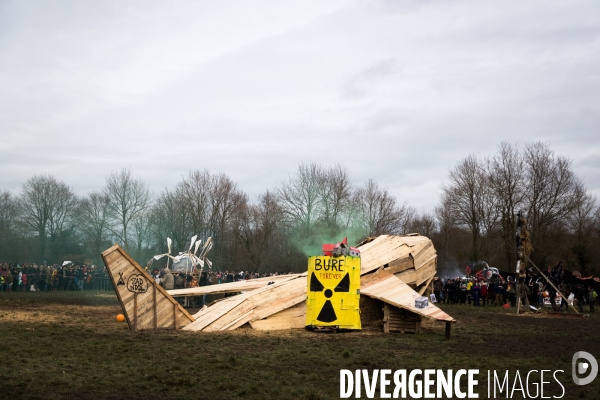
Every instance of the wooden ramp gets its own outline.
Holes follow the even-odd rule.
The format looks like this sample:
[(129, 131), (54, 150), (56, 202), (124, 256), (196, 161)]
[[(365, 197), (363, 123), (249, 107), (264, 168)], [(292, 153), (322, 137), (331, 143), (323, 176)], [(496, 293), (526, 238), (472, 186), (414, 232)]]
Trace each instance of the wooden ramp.
[(119, 245), (116, 244), (101, 254), (130, 329), (134, 331), (152, 329), (176, 329), (185, 326), (194, 321), (193, 317), (166, 292), (163, 288), (156, 284), (155, 280), (138, 265)]
[(290, 274), (286, 275), (280, 275), (234, 282), (224, 283), (193, 288), (167, 290), (167, 293), (174, 297), (195, 296), (199, 296), (207, 294), (213, 294), (234, 293), (245, 292), (268, 286), (271, 282), (275, 283), (296, 278), (299, 274)]
[(368, 283), (361, 288), (361, 295), (365, 295), (374, 298), (401, 309), (407, 310), (411, 312), (437, 321), (448, 322), (456, 322), (453, 318), (437, 307), (430, 303), (424, 308), (415, 308), (415, 299), (421, 295), (411, 288), (397, 277), (393, 275), (389, 275), (376, 281)]
[(306, 301), (307, 274), (297, 274), (288, 280), (281, 281), (267, 286), (219, 301), (194, 315), (195, 321), (184, 328), (185, 330), (210, 332), (212, 331), (233, 330), (245, 324), (261, 320)]

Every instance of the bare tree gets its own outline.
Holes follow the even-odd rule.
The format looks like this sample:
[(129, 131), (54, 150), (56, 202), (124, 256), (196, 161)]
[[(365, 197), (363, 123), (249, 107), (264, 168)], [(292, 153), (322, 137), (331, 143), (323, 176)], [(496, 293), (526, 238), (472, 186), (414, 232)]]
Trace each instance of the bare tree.
[(514, 236), (516, 231), (515, 221), (516, 213), (523, 204), (523, 200), (525, 191), (525, 178), (524, 161), (518, 147), (507, 142), (502, 142), (499, 147), (498, 154), (492, 157), (488, 162), (488, 166), (490, 178), (490, 184), (493, 190), (493, 194), (496, 198), (500, 221), (500, 233), (502, 238), (505, 258), (507, 263), (507, 270), (511, 270), (515, 268), (516, 262), (516, 253)]
[(0, 252), (6, 255), (9, 251), (9, 245), (10, 239), (15, 237), (17, 220), (19, 215), (18, 203), (12, 194), (7, 191), (0, 191)]
[(50, 236), (52, 247), (50, 258), (54, 257), (55, 250), (54, 246), (58, 237), (62, 234), (67, 224), (70, 223), (76, 212), (78, 199), (74, 193), (64, 182), (58, 181), (53, 177), (48, 175), (36, 175), (28, 180), (23, 186), (20, 198), (20, 204), (23, 225), (38, 234), (39, 251), (38, 256), (43, 259), (46, 254), (48, 234)]
[(211, 225), (214, 220), (213, 211), (213, 200), (212, 200), (215, 183), (215, 177), (207, 170), (197, 170), (189, 173), (188, 177), (178, 184), (175, 190), (177, 198), (179, 198), (184, 206), (191, 225), (191, 232), (199, 234), (202, 238), (210, 236), (214, 233)]
[(565, 224), (567, 218), (581, 202), (586, 192), (581, 182), (575, 175), (571, 168), (571, 161), (564, 157), (555, 155), (548, 145), (538, 142), (526, 146), (524, 155), (527, 184), (524, 198), (528, 211), (528, 223), (532, 236), (532, 243), (535, 250), (534, 256), (541, 265), (546, 264), (546, 259), (552, 252), (552, 246), (545, 246), (553, 226)]
[(405, 204), (398, 204), (396, 198), (389, 193), (386, 189), (380, 188), (371, 178), (364, 186), (355, 191), (355, 199), (354, 203), (358, 209), (359, 220), (362, 225), (369, 236), (375, 236), (385, 234), (399, 234), (406, 233), (411, 216), (416, 211)]
[(136, 259), (141, 260), (145, 260), (150, 255), (148, 254), (151, 240), (151, 213), (150, 208), (138, 214), (132, 220), (131, 224), (133, 228), (133, 238), (135, 245), (135, 251)]
[(437, 222), (435, 216), (431, 214), (425, 212), (419, 216), (415, 212), (408, 224), (408, 230), (412, 233), (418, 233), (424, 236), (431, 238), (437, 231)]
[(266, 263), (269, 255), (269, 250), (275, 247), (273, 240), (281, 223), (283, 212), (277, 201), (277, 197), (268, 191), (260, 196), (257, 204), (246, 204), (240, 209), (238, 222), (237, 237), (246, 253), (254, 271), (258, 271), (262, 270)]
[(229, 269), (235, 265), (235, 257), (236, 253), (235, 248), (236, 244), (234, 228), (234, 221), (240, 210), (244, 208), (247, 202), (247, 195), (241, 191), (233, 181), (224, 174), (219, 174), (214, 176), (213, 183), (213, 189), (211, 195), (211, 225), (215, 242), (220, 244), (215, 246), (214, 252), (216, 256), (215, 259), (219, 261), (222, 267)]
[(112, 223), (111, 231), (121, 242), (126, 249), (128, 249), (128, 228), (132, 220), (142, 213), (147, 210), (151, 202), (151, 198), (149, 188), (141, 179), (137, 179), (133, 177), (129, 169), (123, 169), (120, 171), (113, 171), (106, 179), (106, 185), (102, 193), (110, 199), (110, 211)]
[(350, 210), (353, 191), (353, 188), (348, 171), (338, 164), (327, 170), (323, 171), (319, 188), (321, 204), (321, 214), (319, 218), (323, 225), (330, 230), (332, 234), (340, 228), (348, 228), (348, 218), (343, 218), (351, 212)]
[(193, 225), (193, 215), (181, 192), (177, 190), (172, 191), (166, 190), (158, 197), (152, 210), (150, 219), (152, 228), (151, 239), (156, 248), (163, 249), (167, 236), (173, 240), (173, 248), (176, 252), (184, 248), (188, 235), (195, 232)]
[(110, 200), (108, 196), (100, 192), (95, 191), (90, 193), (86, 197), (81, 200), (79, 212), (79, 227), (82, 233), (92, 248), (94, 255), (99, 255), (103, 249), (103, 245), (109, 240), (110, 208)]
[(496, 199), (490, 188), (487, 174), (484, 167), (475, 156), (471, 155), (466, 158), (450, 171), (448, 183), (442, 186), (442, 203), (449, 207), (449, 212), (453, 214), (455, 219), (458, 224), (468, 227), (471, 233), (471, 261), (478, 261), (480, 257), (480, 250), (483, 236), (493, 230), (498, 218), (497, 213)]
[(322, 186), (325, 174), (321, 166), (314, 163), (308, 164), (300, 164), (298, 170), (295, 175), (290, 176), (289, 180), (279, 185), (276, 190), (279, 201), (283, 209), (284, 217), (289, 227), (298, 227), (302, 237), (310, 237), (313, 227), (322, 214), (323, 201), (322, 200)]
[(571, 251), (575, 257), (577, 262), (579, 271), (583, 274), (588, 273), (588, 268), (592, 261), (594, 233), (594, 215), (597, 210), (596, 199), (593, 195), (586, 193), (577, 195), (578, 201), (574, 209), (567, 219), (572, 237), (572, 242)]
[(202, 238), (213, 237), (215, 244), (211, 259), (222, 268), (226, 268), (234, 263), (237, 242), (234, 230), (239, 209), (244, 207), (247, 201), (247, 197), (230, 178), (223, 174), (212, 174), (205, 169), (204, 171), (191, 171), (172, 191), (166, 190), (160, 195), (152, 212), (152, 224), (154, 228), (155, 243), (163, 243), (166, 235), (174, 240), (174, 251), (183, 250), (191, 235), (198, 234)]

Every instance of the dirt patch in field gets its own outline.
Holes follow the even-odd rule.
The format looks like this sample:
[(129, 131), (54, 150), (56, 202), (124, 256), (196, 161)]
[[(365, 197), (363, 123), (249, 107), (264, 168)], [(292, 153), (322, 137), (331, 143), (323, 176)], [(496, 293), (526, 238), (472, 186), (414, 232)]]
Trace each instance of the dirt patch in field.
[[(385, 334), (376, 330), (335, 333), (315, 333), (303, 330), (266, 332), (243, 329), (229, 332), (209, 333), (178, 331), (130, 332), (126, 323), (118, 323), (114, 317), (122, 311), (114, 294), (91, 292), (61, 292), (57, 293), (0, 293), (0, 334), (3, 351), (3, 366), (0, 370), (0, 389), (12, 398), (71, 398), (146, 399), (197, 398), (224, 399), (241, 398), (316, 399), (339, 398), (339, 369), (410, 369), (439, 368), (444, 369), (479, 368), (483, 374), (490, 370), (528, 371), (534, 369), (564, 369), (562, 380), (569, 398), (595, 398), (600, 389), (600, 378), (586, 387), (576, 387), (570, 378), (571, 358), (576, 351), (584, 350), (600, 356), (600, 342), (596, 338), (600, 328), (600, 318), (593, 314), (589, 318), (568, 320), (545, 316), (516, 316), (514, 309), (455, 306), (441, 306), (458, 321), (453, 325), (451, 341), (444, 340), (444, 324), (423, 320), (423, 335)], [(547, 392), (553, 396), (558, 389), (550, 386)]]

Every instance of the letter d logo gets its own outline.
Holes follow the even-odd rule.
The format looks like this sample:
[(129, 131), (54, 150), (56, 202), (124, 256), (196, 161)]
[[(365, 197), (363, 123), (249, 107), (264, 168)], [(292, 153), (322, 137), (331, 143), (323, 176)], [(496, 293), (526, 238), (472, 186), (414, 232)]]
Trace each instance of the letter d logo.
[[(580, 352), (575, 353), (572, 359), (572, 377), (575, 384), (580, 386), (589, 384), (595, 379), (598, 373), (598, 364), (596, 359), (589, 353), (582, 351), (578, 351)], [(589, 375), (585, 378), (579, 378), (577, 374), (585, 374), (589, 369), (590, 371)], [(585, 359), (585, 362), (582, 361), (578, 362), (579, 359)]]

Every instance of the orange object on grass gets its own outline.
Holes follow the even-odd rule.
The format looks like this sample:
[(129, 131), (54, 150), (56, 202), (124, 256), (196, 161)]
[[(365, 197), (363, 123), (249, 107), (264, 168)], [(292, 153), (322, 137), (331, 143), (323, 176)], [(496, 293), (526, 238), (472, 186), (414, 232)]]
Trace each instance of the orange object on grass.
[(125, 318), (123, 314), (119, 314), (116, 316), (116, 320), (119, 322), (123, 322), (125, 319)]

